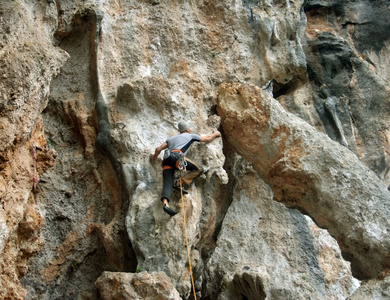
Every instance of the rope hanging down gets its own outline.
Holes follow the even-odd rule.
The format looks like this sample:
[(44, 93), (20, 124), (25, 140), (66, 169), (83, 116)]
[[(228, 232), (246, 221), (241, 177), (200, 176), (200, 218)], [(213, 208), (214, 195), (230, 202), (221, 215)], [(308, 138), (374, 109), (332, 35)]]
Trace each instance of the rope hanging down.
[(185, 214), (184, 203), (182, 187), (182, 181), (183, 175), (186, 169), (185, 166), (184, 162), (184, 158), (185, 157), (181, 156), (183, 159), (181, 160), (179, 160), (179, 164), (180, 174), (181, 174), (179, 182), (180, 182), (180, 188), (182, 204), (182, 208), (184, 224), (185, 234), (186, 239), (186, 243), (188, 258), (190, 272), (193, 290), (194, 298), (196, 300), (196, 295), (194, 281), (192, 271), (190, 254), (188, 242)]

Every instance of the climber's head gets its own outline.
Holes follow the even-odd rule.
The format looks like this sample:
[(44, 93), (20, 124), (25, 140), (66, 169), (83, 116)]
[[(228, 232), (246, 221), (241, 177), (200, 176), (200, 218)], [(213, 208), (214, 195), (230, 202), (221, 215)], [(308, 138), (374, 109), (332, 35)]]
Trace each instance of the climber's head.
[(183, 121), (180, 121), (178, 124), (178, 129), (180, 133), (187, 131), (189, 132), (191, 131), (190, 127), (188, 123)]

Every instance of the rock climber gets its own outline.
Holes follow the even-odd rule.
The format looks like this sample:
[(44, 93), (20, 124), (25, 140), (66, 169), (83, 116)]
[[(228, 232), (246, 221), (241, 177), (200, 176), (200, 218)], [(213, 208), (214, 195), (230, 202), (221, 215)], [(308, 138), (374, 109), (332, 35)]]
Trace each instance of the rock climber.
[[(163, 210), (172, 216), (178, 213), (169, 207), (169, 201), (173, 188), (180, 190), (180, 182), (182, 187), (182, 192), (185, 194), (189, 193), (184, 189), (184, 183), (189, 187), (193, 180), (203, 173), (203, 168), (198, 164), (185, 157), (190, 147), (193, 142), (211, 142), (222, 134), (216, 129), (212, 134), (204, 135), (192, 134), (190, 126), (187, 122), (182, 121), (178, 123), (178, 129), (180, 134), (168, 138), (165, 142), (155, 149), (155, 153), (150, 155), (150, 160), (155, 160), (161, 152), (162, 150), (166, 149), (162, 165), (163, 167), (163, 187), (161, 200), (163, 204)], [(178, 182), (174, 183), (174, 176), (175, 170), (178, 170), (179, 160), (179, 156), (183, 156), (186, 164), (186, 171), (188, 171)]]

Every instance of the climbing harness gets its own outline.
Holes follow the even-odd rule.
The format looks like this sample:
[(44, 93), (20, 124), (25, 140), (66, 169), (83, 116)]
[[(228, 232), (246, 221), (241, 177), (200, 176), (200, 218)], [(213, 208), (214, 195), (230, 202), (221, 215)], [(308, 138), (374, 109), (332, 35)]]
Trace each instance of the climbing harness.
[(186, 243), (188, 258), (190, 272), (193, 290), (194, 295), (194, 299), (196, 300), (196, 295), (194, 281), (192, 271), (190, 253), (188, 243), (187, 231), (186, 226), (186, 222), (184, 204), (183, 194), (182, 183), (183, 174), (185, 173), (186, 167), (186, 163), (184, 157), (185, 156), (181, 154), (179, 158), (179, 166), (180, 174), (181, 174), (179, 182), (180, 182), (180, 186), (182, 205), (182, 209), (184, 224)]
[(36, 151), (37, 147), (36, 147), (33, 142), (32, 145), (32, 150), (34, 166), (34, 171), (33, 184), (33, 188), (35, 191), (36, 187), (36, 186), (38, 182), (38, 180), (36, 172), (36, 158), (37, 160)]

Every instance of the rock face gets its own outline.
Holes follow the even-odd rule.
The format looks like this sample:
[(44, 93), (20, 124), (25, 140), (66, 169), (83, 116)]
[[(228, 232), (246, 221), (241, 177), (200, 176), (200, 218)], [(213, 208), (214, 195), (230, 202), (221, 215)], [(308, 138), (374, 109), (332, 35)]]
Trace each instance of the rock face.
[[(241, 159), (236, 168), (237, 181), (233, 193), (233, 200), (223, 222), (216, 246), (206, 267), (208, 271), (205, 282), (208, 294), (207, 299), (240, 299), (244, 297), (248, 299), (291, 299), (298, 295), (302, 298), (308, 297), (312, 299), (340, 299), (351, 292), (356, 286), (356, 282), (350, 279), (342, 281), (349, 277), (347, 263), (339, 260), (340, 252), (336, 244), (327, 233), (315, 226), (313, 222), (295, 210), (285, 208), (282, 204), (270, 201), (273, 195), (272, 190), (247, 163)], [(274, 247), (279, 243), (283, 243), (285, 247)], [(239, 244), (239, 248), (232, 246)]]
[(387, 254), (390, 244), (387, 234), (390, 224), (390, 194), (378, 177), (359, 161), (356, 155), (338, 143), (331, 140), (297, 117), (285, 111), (280, 104), (259, 87), (224, 83), (219, 88), (218, 114), (222, 117), (222, 124), (228, 140), (241, 155), (253, 164), (255, 168), (274, 190), (274, 200), (285, 203), (289, 207), (296, 208), (311, 216), (320, 227), (327, 228), (330, 234), (336, 238), (346, 258), (351, 261), (353, 274), (359, 278), (373, 278), (390, 266)]
[[(367, 1), (360, 1), (356, 6), (354, 1), (329, 1), (323, 5), (318, 5), (318, 1), (309, 1), (305, 8), (308, 17), (307, 36), (307, 50), (308, 73), (310, 79), (314, 84), (314, 103), (328, 135), (334, 140), (341, 141), (334, 118), (325, 107), (328, 99), (334, 98), (337, 108), (337, 115), (340, 121), (348, 148), (358, 155), (362, 161), (382, 179), (387, 187), (390, 187), (388, 117), (390, 113), (389, 105), (389, 71), (387, 67), (389, 63), (389, 58), (386, 49), (389, 43), (388, 19), (389, 1), (379, 1), (372, 5)], [(337, 22), (339, 18), (343, 19), (342, 23)], [(323, 92), (326, 88), (327, 95)]]
[[(389, 79), (389, 1), (288, 0), (205, 0), (53, 1), (0, 1), (0, 64), (0, 299), (96, 299), (115, 294), (119, 297), (141, 298), (186, 299), (193, 297), (184, 231), (183, 207), (185, 212), (192, 269), (198, 299), (343, 299), (386, 295), (389, 260), (388, 188), (390, 183)], [(149, 156), (167, 137), (177, 134), (177, 123), (183, 119), (189, 121), (194, 133), (206, 134), (220, 128), (224, 136), (209, 143), (194, 143), (188, 157), (200, 163), (206, 171), (194, 184), (182, 201), (175, 191), (170, 205), (181, 212), (172, 218), (164, 213), (159, 199), (162, 185), (161, 160), (150, 161)], [(267, 102), (266, 113), (246, 117), (231, 128), (227, 112), (244, 117), (244, 110), (259, 110)], [(369, 280), (351, 297), (360, 284), (354, 277)], [(242, 150), (250, 132), (252, 148)], [(309, 215), (323, 230), (295, 208)]]
[(349, 296), (348, 300), (353, 300), (374, 299), (386, 299), (390, 297), (390, 292), (389, 275), (382, 280), (373, 280), (366, 283), (362, 285), (362, 287), (355, 293), (350, 297)]
[(0, 89), (1, 93), (0, 110), (0, 169), (1, 173), (0, 182), (0, 247), (1, 259), (0, 266), (1, 280), (0, 297), (4, 299), (13, 295), (17, 298), (25, 297), (26, 293), (21, 287), (19, 281), (28, 271), (28, 259), (35, 253), (41, 250), (44, 242), (38, 233), (45, 223), (44, 212), (37, 199), (38, 188), (33, 188), (33, 182), (54, 165), (56, 153), (47, 146), (42, 118), (42, 112), (48, 104), (50, 84), (54, 76), (58, 75), (60, 68), (69, 57), (66, 52), (53, 46), (45, 32), (51, 28), (33, 20), (42, 17), (42, 11), (38, 11), (36, 15), (32, 12), (31, 8), (23, 3), (18, 4), (15, 10), (14, 3), (1, 1), (1, 74)]
[(176, 300), (181, 299), (178, 292), (174, 288), (170, 280), (164, 272), (154, 272), (150, 274), (145, 272), (133, 274), (131, 273), (109, 272), (104, 272), (99, 278), (96, 283), (96, 285), (99, 290), (100, 295), (104, 300), (125, 299), (147, 299)]

